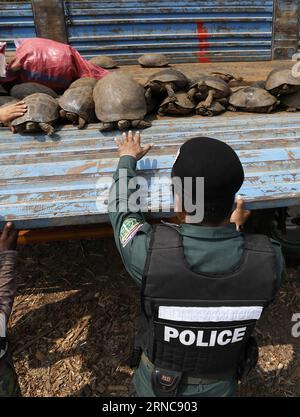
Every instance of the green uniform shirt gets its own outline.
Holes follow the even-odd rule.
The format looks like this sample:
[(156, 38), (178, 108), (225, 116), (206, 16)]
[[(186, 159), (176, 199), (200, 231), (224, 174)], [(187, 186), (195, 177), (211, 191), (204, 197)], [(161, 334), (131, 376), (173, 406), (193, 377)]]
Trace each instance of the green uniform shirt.
[[(116, 244), (126, 269), (139, 286), (141, 284), (153, 227), (145, 219), (142, 213), (133, 213), (128, 210), (118, 212), (119, 207), (123, 210), (122, 204), (126, 204), (132, 190), (124, 191), (117, 189), (121, 179), (127, 181), (136, 176), (136, 160), (130, 156), (122, 156), (120, 160), (114, 178), (116, 187), (111, 188), (109, 202), (109, 213), (114, 233)], [(236, 229), (235, 225), (231, 224), (220, 227), (206, 227), (189, 224), (183, 224), (177, 228), (182, 235), (185, 258), (193, 270), (198, 273), (229, 273), (240, 260), (243, 252), (243, 237)], [(229, 379), (204, 385), (192, 385), (180, 384), (178, 396), (229, 396), (234, 395), (237, 384), (236, 379)], [(154, 396), (151, 386), (150, 370), (141, 362), (135, 374), (133, 381), (139, 396)], [(278, 267), (277, 282), (280, 287), (285, 267), (280, 245), (274, 241), (274, 249), (277, 255)], [(125, 169), (121, 175), (119, 173), (119, 169)]]

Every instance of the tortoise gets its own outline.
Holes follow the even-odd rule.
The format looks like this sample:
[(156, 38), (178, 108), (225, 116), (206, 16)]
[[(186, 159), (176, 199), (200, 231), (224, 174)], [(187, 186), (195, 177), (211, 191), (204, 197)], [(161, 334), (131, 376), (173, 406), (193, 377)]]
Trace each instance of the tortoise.
[(226, 82), (222, 79), (218, 77), (206, 76), (202, 76), (192, 82), (188, 92), (189, 97), (197, 101), (201, 101), (201, 107), (204, 108), (204, 107), (209, 108), (212, 104), (213, 100), (216, 99), (224, 98), (229, 96), (231, 92), (230, 88)]
[(300, 88), (300, 77), (293, 77), (291, 68), (282, 68), (280, 69), (276, 69), (270, 72), (267, 78), (265, 85), (265, 89), (275, 96), (278, 96), (292, 93)]
[(143, 128), (151, 126), (151, 123), (143, 120), (147, 110), (146, 102), (143, 87), (139, 84), (127, 73), (117, 71), (109, 74), (98, 81), (94, 89), (93, 94), (95, 105), (96, 117), (102, 122), (100, 126), (100, 131), (104, 131), (113, 130), (116, 126), (121, 130), (125, 130), (130, 127), (137, 128)]
[(267, 91), (259, 87), (250, 86), (252, 87), (248, 87), (242, 88), (233, 93), (229, 98), (229, 105), (227, 109), (231, 111), (242, 111), (253, 112), (266, 113), (270, 112), (275, 109), (278, 104), (277, 98), (272, 95)]
[(80, 78), (71, 83), (68, 88), (69, 89), (80, 87), (89, 87), (94, 88), (97, 82), (97, 79), (90, 77), (82, 77), (84, 78)]
[(177, 70), (172, 68), (168, 68), (155, 73), (149, 77), (147, 81), (145, 86), (146, 90), (146, 98), (150, 94), (150, 90), (155, 96), (162, 96), (163, 98), (167, 95), (175, 101), (176, 99), (175, 91), (184, 90), (187, 86), (189, 81), (185, 75), (181, 72)]
[(209, 72), (209, 76), (217, 77), (222, 79), (226, 82), (228, 83), (233, 80), (239, 82), (243, 81), (243, 77), (236, 75), (236, 76), (232, 74), (215, 71), (210, 73)]
[(99, 67), (101, 67), (105, 69), (110, 69), (117, 68), (117, 63), (110, 57), (102, 55), (91, 58), (89, 61), (90, 62), (95, 65)]
[(0, 107), (5, 106), (11, 104), (13, 104), (19, 101), (19, 100), (14, 97), (7, 95), (5, 96), (0, 96)]
[(156, 53), (146, 53), (138, 58), (138, 60), (139, 64), (143, 67), (161, 67), (168, 66), (169, 62), (166, 56), (162, 54)]
[(228, 102), (226, 98), (222, 98), (220, 99), (214, 99), (209, 107), (204, 106), (203, 107), (202, 102), (199, 102), (195, 110), (197, 115), (208, 116), (214, 116), (223, 113), (227, 108)]
[(0, 86), (0, 95), (8, 95), (8, 91), (1, 85)]
[(161, 103), (158, 113), (161, 115), (185, 115), (189, 114), (193, 111), (195, 107), (195, 103), (191, 101), (186, 92), (176, 92), (176, 100), (175, 102), (172, 98), (168, 97)]
[(20, 132), (33, 132), (41, 130), (50, 136), (54, 133), (54, 129), (52, 125), (58, 118), (59, 113), (58, 112), (59, 107), (56, 99), (46, 94), (42, 93), (35, 93), (24, 98), (24, 100), (27, 105), (27, 112), (22, 116), (13, 120), (11, 124), (13, 133)]
[(285, 107), (287, 111), (293, 112), (299, 110), (300, 110), (300, 90), (297, 91), (291, 94), (282, 96), (280, 99), (280, 104), (284, 107)]
[(42, 93), (50, 95), (52, 97), (57, 98), (58, 96), (55, 91), (54, 91), (50, 88), (42, 84), (41, 84), (34, 82), (23, 82), (25, 83), (18, 84), (12, 87), (10, 91), (10, 95), (16, 98), (21, 99), (25, 98), (25, 97), (35, 93)]
[(67, 89), (64, 93), (59, 99), (58, 102), (61, 109), (59, 112), (59, 114), (62, 119), (66, 119), (71, 122), (75, 125), (78, 125), (78, 129), (82, 129), (88, 122), (92, 121), (95, 117), (95, 106), (93, 98), (93, 88), (86, 86), (84, 87), (79, 87), (75, 88)]

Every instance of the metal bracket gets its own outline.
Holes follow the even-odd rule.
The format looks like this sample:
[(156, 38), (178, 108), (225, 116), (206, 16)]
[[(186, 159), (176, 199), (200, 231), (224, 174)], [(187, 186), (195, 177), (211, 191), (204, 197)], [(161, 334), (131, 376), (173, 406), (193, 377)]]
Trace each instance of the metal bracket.
[(31, 0), (34, 17), (36, 32), (37, 36), (39, 37), (51, 39), (60, 42), (64, 43), (68, 43), (68, 38), (66, 24), (65, 19), (64, 4), (63, 0)]
[(272, 60), (289, 59), (298, 51), (299, 33), (299, 0), (274, 0), (273, 25)]

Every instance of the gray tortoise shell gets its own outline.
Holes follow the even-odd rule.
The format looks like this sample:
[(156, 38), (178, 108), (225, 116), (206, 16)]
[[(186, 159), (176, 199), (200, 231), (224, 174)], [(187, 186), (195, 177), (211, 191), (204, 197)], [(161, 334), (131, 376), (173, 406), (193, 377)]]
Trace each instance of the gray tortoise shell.
[(57, 120), (58, 116), (58, 111), (59, 107), (58, 102), (55, 98), (43, 93), (36, 93), (23, 98), (27, 105), (27, 112), (22, 116), (14, 120), (11, 124), (16, 126), (29, 121), (36, 122), (49, 123)]

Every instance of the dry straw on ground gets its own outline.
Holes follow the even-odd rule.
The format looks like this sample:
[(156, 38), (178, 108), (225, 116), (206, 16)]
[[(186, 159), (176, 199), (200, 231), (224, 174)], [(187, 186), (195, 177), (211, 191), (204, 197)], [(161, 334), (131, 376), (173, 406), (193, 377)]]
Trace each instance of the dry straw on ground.
[[(131, 385), (131, 373), (126, 364), (139, 306), (139, 290), (124, 269), (112, 239), (92, 241), (74, 241), (46, 244), (32, 245), (21, 248), (19, 260), (19, 272), (18, 291), (11, 320), (10, 329), (15, 361), (23, 396), (129, 396), (134, 394)], [(239, 395), (254, 396), (300, 396), (300, 366), (296, 359), (297, 343), (299, 352), (299, 340), (291, 337), (291, 318), (294, 312), (300, 312), (300, 266), (289, 267), (287, 279), (275, 302), (261, 320), (256, 332), (260, 346), (260, 360), (257, 368), (240, 387)]]

